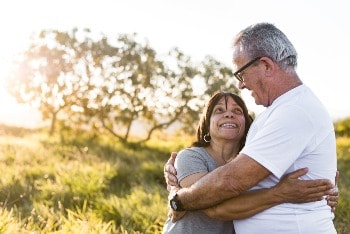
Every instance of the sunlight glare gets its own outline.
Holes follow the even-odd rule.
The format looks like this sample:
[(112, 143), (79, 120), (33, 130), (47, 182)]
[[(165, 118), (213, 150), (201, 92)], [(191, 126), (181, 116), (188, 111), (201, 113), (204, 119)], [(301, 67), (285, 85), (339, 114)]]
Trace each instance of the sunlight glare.
[[(5, 81), (9, 74), (11, 69), (11, 62), (15, 54), (19, 47), (16, 41), (11, 44), (8, 40), (7, 43), (3, 43), (0, 48), (0, 124), (4, 124), (8, 125), (24, 127), (37, 127), (39, 123), (40, 117), (39, 113), (28, 106), (18, 104), (14, 97), (11, 96), (7, 91), (5, 87)], [(25, 116), (25, 118), (22, 117)]]

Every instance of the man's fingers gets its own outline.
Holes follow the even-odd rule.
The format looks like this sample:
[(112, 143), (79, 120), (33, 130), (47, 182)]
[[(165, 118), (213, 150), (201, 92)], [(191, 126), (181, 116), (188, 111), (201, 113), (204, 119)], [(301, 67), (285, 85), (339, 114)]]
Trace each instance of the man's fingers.
[(177, 152), (172, 152), (171, 154), (171, 158), (174, 162), (177, 155)]
[(170, 157), (167, 162), (164, 166), (163, 171), (164, 169), (164, 175), (166, 182), (167, 186), (167, 190), (170, 191), (172, 185), (173, 186), (178, 186), (178, 181), (176, 176), (177, 172), (174, 166), (175, 159), (177, 155), (177, 153), (176, 152), (172, 152)]
[(164, 166), (164, 172), (170, 172), (172, 174), (176, 175), (176, 171), (174, 166), (176, 155), (177, 157), (177, 153), (176, 152), (172, 152), (171, 155), (171, 156), (168, 160), (166, 164)]
[(166, 173), (164, 174), (166, 181), (166, 183), (171, 186), (178, 186), (178, 182), (176, 176), (173, 175), (168, 173)]
[(174, 211), (172, 212), (171, 221), (174, 222), (175, 222), (183, 217), (186, 213), (186, 211), (182, 211), (178, 212)]
[(171, 174), (176, 175), (176, 170), (173, 164), (171, 164), (167, 163), (164, 168), (164, 172), (166, 173), (170, 173)]
[(177, 152), (172, 152), (170, 157), (167, 162), (166, 165), (174, 165), (175, 160), (177, 155)]

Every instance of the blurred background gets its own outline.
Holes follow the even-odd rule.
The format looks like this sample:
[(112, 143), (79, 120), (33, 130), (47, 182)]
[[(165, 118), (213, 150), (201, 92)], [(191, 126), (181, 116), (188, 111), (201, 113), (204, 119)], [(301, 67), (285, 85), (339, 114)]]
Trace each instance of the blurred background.
[(212, 0), (173, 1), (169, 0), (91, 0), (79, 1), (10, 0), (0, 2), (0, 27), (2, 31), (0, 50), (0, 170), (4, 175), (0, 180), (0, 231), (7, 233), (39, 232), (44, 233), (160, 233), (167, 213), (167, 194), (163, 177), (163, 166), (172, 151), (180, 150), (193, 140), (195, 129), (205, 102), (217, 90), (232, 91), (242, 96), (254, 117), (265, 109), (256, 105), (249, 92), (237, 90), (231, 64), (231, 42), (236, 33), (249, 25), (259, 22), (272, 22), (287, 35), (298, 51), (298, 74), (323, 102), (333, 119), (337, 137), (338, 165), (341, 177), (339, 183), (341, 194), (335, 220), (338, 233), (349, 233), (350, 137), (350, 100), (348, 67), (350, 50), (349, 6), (346, 0), (319, 0), (282, 2), (277, 0), (258, 1)]
[[(274, 0), (262, 1), (230, 1), (226, 0), (212, 1), (172, 1), (152, 0), (147, 2), (139, 0), (121, 1), (95, 0), (81, 1), (46, 1), (42, 0), (26, 1), (15, 0), (1, 2), (0, 26), (3, 32), (0, 47), (0, 71), (1, 79), (0, 122), (30, 126), (35, 126), (41, 122), (41, 115), (32, 111), (30, 115), (22, 115), (30, 110), (26, 107), (19, 107), (3, 88), (3, 81), (10, 68), (12, 61), (17, 54), (25, 51), (32, 42), (31, 37), (43, 30), (56, 30), (62, 32), (69, 32), (74, 28), (91, 30), (90, 38), (102, 33), (111, 43), (122, 34), (130, 34), (137, 33), (139, 42), (147, 42), (151, 48), (155, 50), (157, 58), (167, 54), (172, 48), (177, 47), (194, 61), (199, 62), (209, 55), (229, 67), (231, 66), (231, 40), (238, 31), (251, 24), (264, 21), (273, 23), (286, 33), (295, 46), (299, 54), (299, 61), (298, 72), (301, 78), (321, 99), (326, 106), (334, 120), (350, 116), (350, 106), (347, 102), (350, 97), (347, 87), (349, 83), (349, 77), (346, 71), (349, 60), (350, 48), (349, 42), (350, 30), (347, 23), (350, 17), (347, 13), (348, 5), (345, 0), (327, 1), (304, 1), (300, 0), (284, 3)], [(247, 102), (250, 109), (258, 114), (262, 111), (262, 107), (257, 107), (248, 93), (243, 92), (242, 95)]]

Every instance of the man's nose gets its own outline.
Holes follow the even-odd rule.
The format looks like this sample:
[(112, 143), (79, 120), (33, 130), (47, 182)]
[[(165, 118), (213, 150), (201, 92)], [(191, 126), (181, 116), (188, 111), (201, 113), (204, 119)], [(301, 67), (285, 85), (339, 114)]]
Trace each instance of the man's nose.
[(245, 87), (245, 83), (240, 81), (239, 80), (238, 88), (240, 89), (244, 89)]

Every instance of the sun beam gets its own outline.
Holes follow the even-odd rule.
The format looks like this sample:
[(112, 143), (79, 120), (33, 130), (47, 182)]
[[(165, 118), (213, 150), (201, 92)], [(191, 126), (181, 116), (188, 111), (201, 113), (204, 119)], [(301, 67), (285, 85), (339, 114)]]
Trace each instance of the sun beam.
[[(11, 55), (10, 51), (9, 42), (4, 44), (8, 47), (4, 48), (0, 47), (0, 124), (4, 124), (8, 125), (24, 127), (37, 127), (39, 123), (40, 118), (40, 114), (38, 113), (30, 107), (25, 105), (21, 105), (17, 103), (16, 99), (9, 94), (5, 87), (6, 80), (10, 73), (12, 64), (11, 63), (13, 57), (13, 53)], [(14, 52), (16, 50), (14, 49), (11, 51)], [(22, 117), (25, 116), (25, 118)]]

